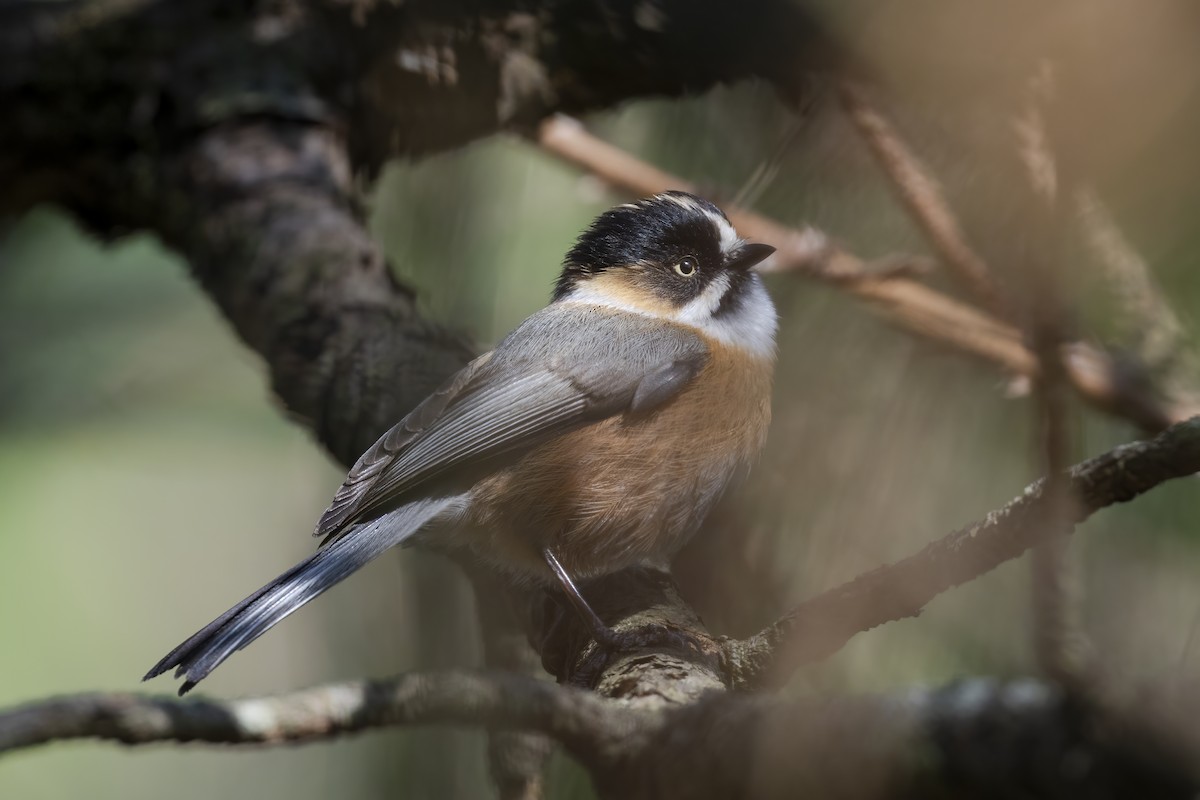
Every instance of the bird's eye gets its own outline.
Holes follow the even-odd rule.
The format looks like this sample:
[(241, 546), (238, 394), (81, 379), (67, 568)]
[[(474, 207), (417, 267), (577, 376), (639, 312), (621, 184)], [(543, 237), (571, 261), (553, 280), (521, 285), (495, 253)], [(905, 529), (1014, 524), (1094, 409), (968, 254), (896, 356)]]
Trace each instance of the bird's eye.
[(698, 265), (695, 258), (689, 256), (684, 258), (674, 266), (674, 271), (681, 276), (686, 277), (691, 277), (697, 271)]

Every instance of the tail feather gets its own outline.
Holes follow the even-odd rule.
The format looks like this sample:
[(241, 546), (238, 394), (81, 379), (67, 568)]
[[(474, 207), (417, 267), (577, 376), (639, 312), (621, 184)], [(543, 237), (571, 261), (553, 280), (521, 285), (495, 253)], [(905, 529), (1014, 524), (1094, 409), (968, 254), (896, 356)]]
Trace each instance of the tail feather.
[(176, 677), (186, 678), (178, 693), (182, 696), (236, 651), (245, 647), (283, 619), (387, 550), (409, 538), (434, 517), (454, 502), (456, 498), (435, 498), (415, 501), (369, 522), (356, 526), (309, 558), (288, 570), (240, 602), (171, 651), (146, 674), (144, 681), (176, 668)]

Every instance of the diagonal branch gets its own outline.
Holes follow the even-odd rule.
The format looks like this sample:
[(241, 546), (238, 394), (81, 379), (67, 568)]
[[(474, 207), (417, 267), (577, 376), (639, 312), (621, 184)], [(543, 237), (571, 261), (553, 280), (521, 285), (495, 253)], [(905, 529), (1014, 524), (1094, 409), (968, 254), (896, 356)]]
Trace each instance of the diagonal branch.
[(861, 87), (848, 79), (838, 83), (838, 91), (842, 106), (870, 149), (877, 162), (891, 181), (900, 199), (945, 263), (986, 308), (996, 313), (1002, 312), (1003, 304), (1000, 294), (986, 263), (970, 247), (936, 180), (910, 150), (885, 117), (868, 102)]
[[(1045, 532), (1034, 523), (1043, 518), (1049, 498), (1044, 479), (1027, 486), (1023, 494), (981, 520), (930, 544), (913, 556), (864, 574), (850, 582), (800, 604), (764, 630), (744, 640), (723, 641), (725, 667), (733, 686), (746, 689), (781, 685), (796, 667), (832, 655), (856, 634), (890, 621), (916, 616), (938, 594), (966, 582), (1027, 551)], [(1173, 426), (1150, 441), (1127, 444), (1079, 464), (1070, 470), (1070, 489), (1078, 499), (1068, 530), (1100, 508), (1132, 499), (1166, 481), (1200, 472), (1200, 416)]]

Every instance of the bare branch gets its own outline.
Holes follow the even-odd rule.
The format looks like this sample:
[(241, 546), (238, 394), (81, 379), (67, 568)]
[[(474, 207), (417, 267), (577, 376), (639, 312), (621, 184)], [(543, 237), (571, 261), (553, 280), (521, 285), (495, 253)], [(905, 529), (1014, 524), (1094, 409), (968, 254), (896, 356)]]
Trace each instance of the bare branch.
[[(906, 559), (881, 567), (799, 605), (770, 626), (748, 639), (723, 641), (726, 670), (734, 687), (749, 688), (780, 685), (796, 667), (826, 657), (839, 649), (854, 635), (887, 622), (918, 615), (927, 603), (942, 592), (973, 579), (1033, 547), (1044, 533), (1034, 523), (1045, 513), (1047, 497), (1045, 480), (1039, 480), (1025, 489), (1023, 494), (982, 520), (932, 543)], [(1102, 507), (1128, 501), (1166, 481), (1200, 472), (1200, 416), (1170, 428), (1151, 440), (1127, 444), (1079, 464), (1070, 470), (1070, 487), (1078, 499), (1068, 530)]]
[(1070, 463), (1068, 380), (1062, 353), (1068, 309), (1064, 293), (1062, 183), (1048, 125), (1047, 105), (1054, 99), (1054, 72), (1050, 62), (1042, 62), (1031, 79), (1024, 109), (1014, 122), (1018, 158), (1024, 167), (1027, 201), (1024, 205), (1027, 235), (1033, 246), (1019, 267), (1022, 300), (1029, 310), (1030, 340), (1040, 366), (1036, 388), (1037, 438), (1045, 476), (1043, 513), (1033, 524), (1042, 531), (1031, 553), (1034, 652), (1044, 673), (1084, 698), (1092, 686), (1090, 647), (1080, 619), (1080, 583), (1070, 552), (1070, 535), (1077, 513), (1074, 508), (1076, 500), (1066, 471)]
[(202, 700), (180, 701), (170, 698), (133, 694), (90, 693), (43, 700), (0, 713), (0, 754), (65, 739), (100, 738), (133, 745), (170, 741), (239, 745), (281, 744), (324, 740), (359, 731), (401, 725), (440, 723), (475, 724), (497, 729), (526, 729), (546, 732), (578, 752), (599, 752), (624, 733), (626, 725), (641, 721), (633, 711), (621, 708), (594, 695), (516, 675), (446, 671), (432, 674), (411, 674), (385, 680), (332, 684), (278, 696), (227, 701)]
[(987, 264), (970, 247), (935, 178), (909, 149), (884, 116), (868, 102), (862, 88), (849, 80), (842, 80), (837, 84), (842, 106), (891, 182), (898, 196), (946, 264), (985, 307), (996, 313), (1003, 311), (1003, 303)]
[[(1010, 373), (1035, 379), (1038, 362), (1015, 327), (910, 279), (892, 275), (881, 277), (866, 262), (832, 242), (828, 236), (813, 227), (792, 228), (751, 211), (726, 205), (725, 209), (738, 230), (749, 237), (775, 245), (777, 252), (766, 264), (766, 272), (792, 271), (838, 288), (867, 303), (870, 308), (906, 332), (965, 353)], [(1126, 419), (1148, 432), (1157, 432), (1200, 411), (1188, 404), (1165, 405), (1138, 386), (1131, 386), (1108, 354), (1082, 342), (1068, 344), (1064, 358), (1072, 386), (1090, 405)], [(695, 189), (687, 181), (660, 170), (589, 134), (576, 120), (559, 116), (547, 120), (538, 131), (538, 143), (543, 149), (586, 170), (615, 187), (638, 196), (672, 189)], [(912, 257), (896, 257), (905, 262)]]

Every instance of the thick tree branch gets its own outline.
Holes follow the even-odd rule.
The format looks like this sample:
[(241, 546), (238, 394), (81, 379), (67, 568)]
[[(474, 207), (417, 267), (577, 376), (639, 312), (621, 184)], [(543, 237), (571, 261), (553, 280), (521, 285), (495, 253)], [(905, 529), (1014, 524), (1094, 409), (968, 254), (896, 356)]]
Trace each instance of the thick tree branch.
[(262, 355), (270, 371), (272, 386), (292, 414), (300, 418), (342, 463), (349, 464), (385, 430), (471, 357), (472, 351), (461, 338), (418, 316), (412, 292), (396, 283), (377, 244), (370, 238), (350, 201), (349, 168), (341, 142), (332, 131), (313, 125), (267, 121), (224, 125), (206, 132), (174, 158), (160, 178), (174, 212), (154, 220), (165, 241), (186, 255), (194, 273), (248, 346)]
[[(978, 522), (934, 542), (908, 558), (864, 574), (850, 582), (800, 604), (764, 630), (745, 640), (726, 640), (721, 646), (732, 685), (742, 688), (778, 686), (800, 665), (824, 658), (841, 648), (853, 635), (887, 622), (917, 615), (936, 595), (970, 580), (1019, 555), (1037, 543), (1042, 532), (1036, 523), (1044, 516), (1047, 497), (1044, 479), (1027, 486), (1022, 495)], [(1103, 507), (1130, 500), (1168, 480), (1200, 472), (1200, 416), (1175, 425), (1152, 440), (1128, 444), (1076, 465), (1070, 472), (1070, 489), (1078, 499), (1071, 527)]]
[(84, 0), (68, 3), (19, 2), (0, 9), (0, 47), (7, 59), (0, 81), (0, 101), (15, 121), (0, 130), (0, 182), (10, 190), (0, 201), (0, 212), (22, 210), (38, 200), (55, 200), (74, 208), (104, 233), (130, 228), (130, 221), (109, 212), (114, 187), (128, 188), (141, 165), (129, 159), (138, 150), (162, 156), (202, 127), (251, 116), (324, 121), (345, 133), (355, 169), (373, 172), (387, 159), (452, 148), (501, 130), (528, 128), (555, 111), (579, 112), (607, 107), (633, 97), (702, 91), (718, 83), (753, 77), (766, 79), (790, 95), (800, 95), (812, 69), (835, 67), (846, 57), (808, 9), (790, 0), (748, 0), (737, 8), (737, 26), (724, 25), (730, 10), (725, 4), (664, 0), (648, 8), (638, 0), (609, 0), (605, 2), (389, 3), (366, 0), (286, 0), (255, 5), (205, 0), (184, 4)]
[[(832, 69), (847, 62), (847, 56), (805, 4), (784, 0), (743, 0), (735, 9), (724, 3), (660, 0), (649, 7), (639, 0), (608, 0), (598, 2), (487, 3), (469, 14), (448, 12), (438, 4), (354, 3), (364, 10), (347, 34), (365, 48), (354, 119), (356, 161), (370, 168), (397, 154), (444, 148), (501, 129), (529, 130), (555, 112), (579, 113), (609, 107), (635, 96), (676, 95), (704, 90), (719, 83), (755, 77), (769, 81), (787, 95), (801, 95), (813, 69)], [(429, 97), (418, 116), (407, 98)], [(728, 25), (730, 14), (736, 13), (737, 25)]]

